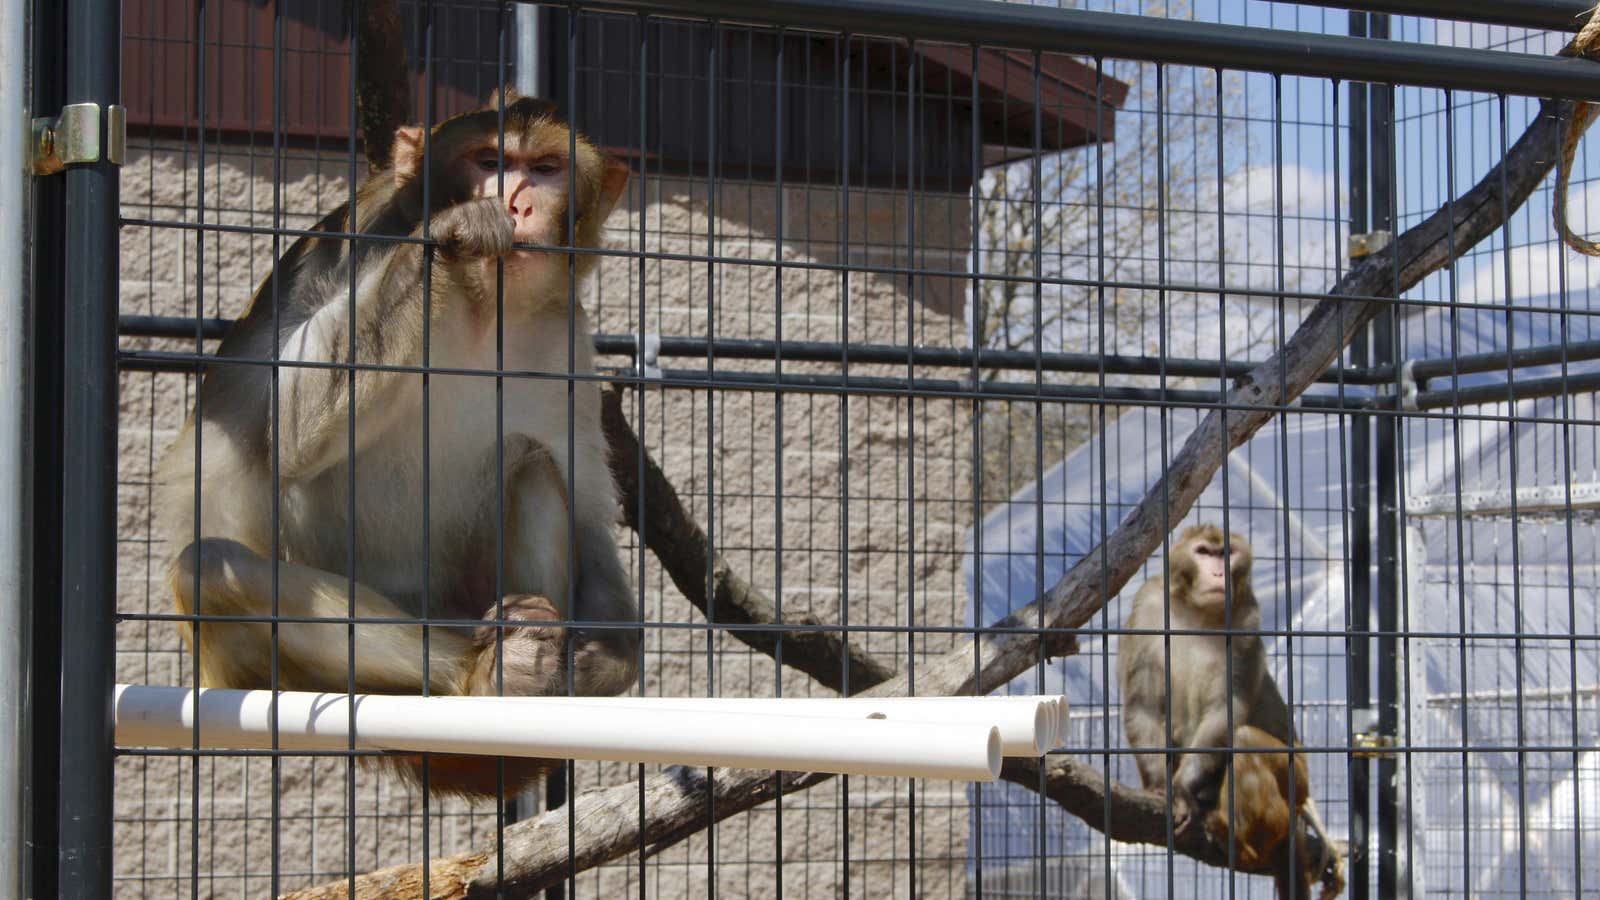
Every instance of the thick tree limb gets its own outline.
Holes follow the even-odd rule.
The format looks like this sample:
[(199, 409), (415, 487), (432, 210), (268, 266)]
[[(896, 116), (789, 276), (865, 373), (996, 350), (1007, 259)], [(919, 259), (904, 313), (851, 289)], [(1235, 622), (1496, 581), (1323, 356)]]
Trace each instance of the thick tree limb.
[[(627, 524), (640, 534), (680, 592), (716, 625), (772, 625), (779, 622), (774, 604), (732, 569), (684, 507), (674, 487), (639, 441), (623, 413), (621, 389), (612, 384), (603, 391), (603, 424), (612, 455), (611, 462)], [(859, 644), (847, 646), (838, 632), (804, 630), (804, 626), (820, 624), (814, 615), (785, 614), (779, 631), (731, 630), (731, 635), (771, 657), (782, 634), (784, 665), (803, 671), (828, 689), (841, 691), (846, 669), (852, 690), (862, 690), (888, 681), (895, 673), (893, 668), (868, 654)], [(646, 519), (642, 527), (638, 520), (641, 495)], [(712, 590), (708, 599), (708, 560)]]
[[(1192, 506), (1231, 450), (1250, 438), (1325, 369), (1387, 301), (1339, 298), (1395, 297), (1463, 253), (1504, 224), (1549, 171), (1557, 156), (1563, 121), (1570, 121), (1573, 103), (1549, 101), (1503, 161), (1467, 193), (1402, 235), (1386, 250), (1361, 262), (1313, 309), (1282, 349), (1243, 378), (1228, 395), (1228, 409), (1213, 411), (1189, 437), (1164, 474), (1110, 536), (1032, 604), (995, 624), (1025, 628), (1042, 619), (1057, 631), (1043, 637), (1033, 632), (982, 632), (973, 643), (917, 668), (918, 689), (921, 694), (984, 694), (1010, 681), (1036, 661), (1042, 639), (1047, 653), (1071, 652), (1071, 630), (1084, 625), (1121, 589)], [(567, 859), (569, 810), (562, 808), (505, 829), (504, 881), (496, 882), (495, 864), (481, 865), (465, 891), (467, 898), (536, 891), (560, 881), (568, 871), (582, 870), (648, 846), (665, 846), (725, 818), (767, 802), (779, 794), (812, 787), (829, 776), (721, 769), (710, 779), (698, 770), (674, 768), (645, 780), (644, 817), (638, 816), (638, 784), (628, 783), (587, 791), (574, 799), (576, 857)], [(1045, 793), (1094, 828), (1106, 827), (1117, 839), (1165, 844), (1165, 811), (1158, 798), (1119, 784), (1106, 785), (1094, 768), (1060, 758), (1046, 762)], [(1005, 776), (1028, 787), (1038, 785), (1037, 763), (1008, 763)], [(1190, 841), (1175, 849), (1208, 862), (1225, 861), (1225, 851)], [(870, 694), (905, 694), (907, 682), (903, 674), (880, 683)], [(1108, 826), (1104, 813), (1107, 789), (1114, 811)], [(703, 591), (703, 577), (684, 591)], [(439, 864), (460, 866), (460, 856)]]
[[(376, 170), (390, 163), (395, 130), (411, 117), (411, 105), (406, 50), (403, 38), (402, 20), (395, 0), (361, 0), (359, 7), (360, 18), (357, 23), (359, 51), (356, 92), (358, 124), (363, 136), (365, 154), (372, 169)], [(345, 0), (346, 16), (351, 15), (354, 0)]]

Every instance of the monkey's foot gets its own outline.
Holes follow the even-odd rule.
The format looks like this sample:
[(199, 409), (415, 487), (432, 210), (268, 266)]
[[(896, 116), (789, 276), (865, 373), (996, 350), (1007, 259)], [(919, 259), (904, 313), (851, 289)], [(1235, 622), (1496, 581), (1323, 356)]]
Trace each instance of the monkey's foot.
[(1191, 791), (1174, 781), (1166, 792), (1173, 824), (1173, 835), (1178, 838), (1185, 838), (1201, 821), (1199, 805)]
[[(466, 685), (466, 694), (481, 696), (540, 696), (556, 692), (562, 681), (562, 657), (565, 629), (551, 623), (561, 620), (561, 614), (547, 597), (533, 594), (505, 595), (499, 610), (491, 607), (483, 617), (488, 620), (503, 619), (508, 625), (487, 624), (480, 626), (473, 633), (478, 652)], [(525, 621), (527, 625), (510, 624)]]

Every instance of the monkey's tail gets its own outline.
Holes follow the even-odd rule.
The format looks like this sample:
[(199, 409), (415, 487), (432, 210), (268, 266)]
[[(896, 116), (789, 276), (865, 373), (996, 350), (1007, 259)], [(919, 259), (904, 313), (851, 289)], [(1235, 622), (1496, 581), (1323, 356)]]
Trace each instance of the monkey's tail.
[(1342, 892), (1345, 886), (1344, 860), (1348, 853), (1348, 846), (1345, 842), (1332, 840), (1321, 818), (1314, 799), (1308, 796), (1301, 811), (1318, 840), (1320, 854), (1316, 866), (1322, 886), (1320, 900), (1332, 900)]

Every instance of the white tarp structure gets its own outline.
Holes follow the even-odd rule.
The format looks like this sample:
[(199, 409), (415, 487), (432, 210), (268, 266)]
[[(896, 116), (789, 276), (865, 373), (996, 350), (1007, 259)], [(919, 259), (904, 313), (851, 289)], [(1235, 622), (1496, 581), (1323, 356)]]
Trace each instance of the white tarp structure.
[[(1400, 744), (1415, 751), (1399, 759), (1400, 857), (1417, 861), (1408, 877), (1420, 893), (1508, 892), (1568, 897), (1600, 886), (1600, 758), (1571, 751), (1596, 746), (1600, 616), (1600, 547), (1593, 512), (1540, 511), (1531, 505), (1542, 498), (1563, 509), (1569, 483), (1577, 504), (1595, 505), (1587, 488), (1600, 484), (1600, 448), (1595, 427), (1551, 421), (1595, 421), (1595, 395), (1519, 402), (1514, 425), (1506, 403), (1401, 420), (1400, 443), (1406, 501), (1401, 567), (1399, 680)], [(1349, 418), (1305, 409), (1278, 418), (1232, 454), (1185, 522), (1215, 522), (1247, 537), (1256, 553), (1254, 583), (1266, 631), (1271, 673), (1294, 708), (1300, 741), (1307, 747), (1342, 748), (1366, 722), (1348, 703), (1349, 510)], [(969, 617), (986, 624), (1033, 600), (1131, 510), (1199, 419), (1199, 410), (1133, 407), (986, 518), (968, 545)], [(976, 874), (996, 878), (1022, 868), (1046, 876), (1048, 896), (1228, 896), (1227, 873), (1178, 857), (1170, 865), (1162, 848), (1109, 845), (1102, 835), (1022, 787), (1004, 785), (976, 790), (971, 854)], [(1131, 583), (1081, 635), (1079, 655), (1043, 664), (1010, 685), (1009, 692), (1061, 692), (1073, 700), (1070, 748), (1127, 748), (1118, 717), (1114, 636), (1098, 632), (1119, 627), (1141, 579)], [(1442, 310), (1411, 315), (1402, 325), (1403, 354), (1410, 359), (1450, 358), (1452, 332), (1460, 353), (1561, 343), (1558, 317), (1541, 312), (1513, 315), (1510, 335), (1504, 310), (1460, 309), (1453, 327)], [(1334, 835), (1349, 834), (1348, 770), (1343, 752), (1311, 755), (1312, 790)], [(1078, 757), (1128, 784), (1138, 784), (1128, 756), (1087, 752)], [(1236, 896), (1272, 896), (1269, 879), (1237, 877)], [(1461, 386), (1504, 383), (1504, 371), (1460, 378)], [(1569, 340), (1588, 340), (1589, 320), (1582, 315), (1569, 321)], [(1517, 381), (1562, 373), (1559, 366), (1517, 372)], [(1146, 565), (1145, 576), (1160, 575), (1161, 552)], [(1597, 370), (1589, 363), (1569, 365), (1570, 375)], [(1516, 521), (1502, 508), (1514, 497), (1519, 505)]]

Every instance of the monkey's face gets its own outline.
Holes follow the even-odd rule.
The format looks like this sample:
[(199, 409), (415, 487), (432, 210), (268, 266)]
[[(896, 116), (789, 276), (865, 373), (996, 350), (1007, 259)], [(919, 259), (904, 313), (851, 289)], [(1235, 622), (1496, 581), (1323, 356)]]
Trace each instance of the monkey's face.
[[(571, 182), (570, 159), (565, 147), (550, 146), (555, 142), (530, 141), (516, 135), (508, 135), (503, 149), (492, 143), (474, 148), (463, 154), (458, 163), (458, 176), (469, 185), (473, 198), (499, 198), (512, 222), (514, 243), (554, 246), (562, 243)], [(502, 258), (507, 271), (524, 278), (537, 277), (543, 269), (550, 268), (551, 251), (526, 249), (515, 249)]]
[(1188, 541), (1185, 548), (1193, 562), (1191, 603), (1198, 607), (1221, 609), (1226, 603), (1230, 587), (1236, 592), (1246, 590), (1250, 561), (1250, 550), (1237, 538), (1225, 539), (1219, 534), (1199, 536)]

